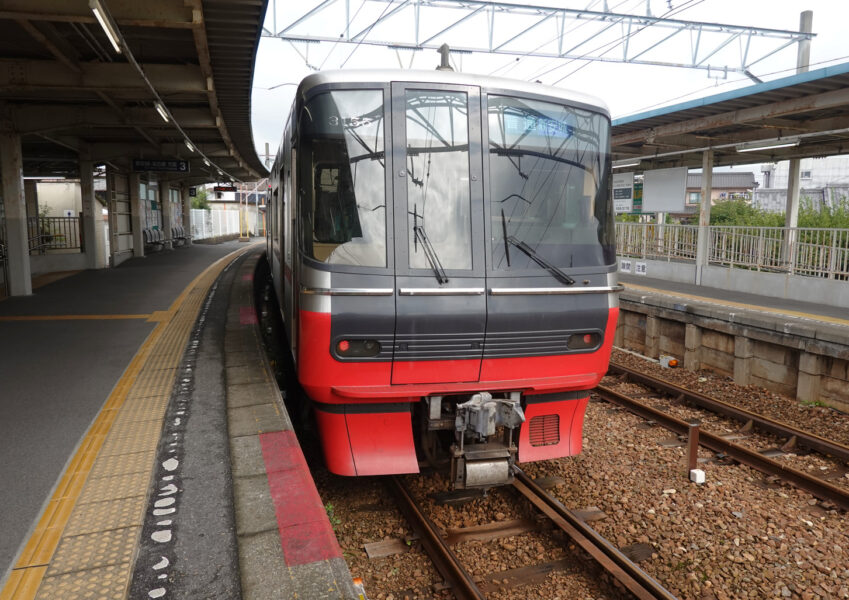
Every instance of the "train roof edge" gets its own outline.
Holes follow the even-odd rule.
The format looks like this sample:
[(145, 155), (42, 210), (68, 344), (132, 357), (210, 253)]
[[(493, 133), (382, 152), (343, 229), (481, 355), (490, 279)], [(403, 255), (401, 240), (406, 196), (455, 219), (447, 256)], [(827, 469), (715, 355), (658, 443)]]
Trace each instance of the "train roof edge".
[(371, 70), (359, 69), (357, 70), (333, 70), (316, 72), (304, 78), (299, 85), (299, 94), (304, 94), (312, 88), (323, 84), (340, 83), (407, 82), (436, 83), (444, 83), (474, 86), (551, 97), (596, 108), (609, 117), (610, 113), (607, 104), (597, 97), (580, 92), (532, 82), (482, 75), (449, 71), (426, 70), (378, 69)]

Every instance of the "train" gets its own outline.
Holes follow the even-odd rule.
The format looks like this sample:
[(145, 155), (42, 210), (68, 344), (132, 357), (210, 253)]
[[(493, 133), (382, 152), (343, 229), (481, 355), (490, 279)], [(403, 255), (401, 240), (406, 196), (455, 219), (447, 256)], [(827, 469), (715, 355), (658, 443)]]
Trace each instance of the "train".
[(266, 254), (298, 380), (313, 413), (326, 465), (333, 474), (352, 476), (416, 473), (427, 464), (445, 470), (454, 489), (486, 488), (511, 482), (515, 464), (576, 455), (581, 451), (584, 415), (591, 390), (607, 371), (618, 314), (614, 224), (611, 195), (610, 116), (603, 103), (587, 95), (534, 83), (441, 70), (355, 70), (316, 72), (300, 82), (270, 174), (266, 221)]

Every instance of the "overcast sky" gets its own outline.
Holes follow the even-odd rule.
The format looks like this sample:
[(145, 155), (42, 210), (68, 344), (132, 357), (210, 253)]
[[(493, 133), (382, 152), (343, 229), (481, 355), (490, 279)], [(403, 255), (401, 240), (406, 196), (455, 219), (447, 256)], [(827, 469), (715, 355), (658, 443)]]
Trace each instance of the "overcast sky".
[[(576, 71), (585, 61), (567, 63), (550, 59), (527, 57), (518, 61), (512, 56), (476, 53), (454, 56), (455, 66), (465, 73), (492, 74), (519, 79), (539, 79), (550, 85), (565, 76), (556, 86), (576, 90), (596, 96), (607, 104), (614, 118), (751, 85), (752, 81), (740, 74), (729, 73), (727, 79), (713, 79), (701, 70), (593, 62)], [(262, 38), (257, 57), (252, 100), (253, 130), (258, 154), (263, 155), (265, 142), (275, 152), (294, 93), (295, 85), (286, 85), (270, 90), (275, 85), (296, 83), (313, 71), (306, 63), (324, 70), (343, 68), (399, 68), (396, 51), (373, 46), (323, 42), (318, 44), (297, 44), (297, 50), (289, 43), (278, 39)], [(672, 0), (651, 0), (651, 11), (655, 17), (684, 6), (673, 18), (680, 19), (798, 31), (800, 11), (812, 9), (814, 38), (811, 45), (811, 69), (849, 61), (849, 44), (846, 39), (849, 4), (844, 0)], [(754, 66), (753, 73), (764, 81), (790, 75), (795, 71), (797, 50), (794, 45)], [(321, 2), (316, 0), (277, 0), (277, 27), (282, 27)], [(414, 53), (406, 51), (400, 53), (406, 67), (411, 59), (413, 69), (434, 69), (439, 61), (438, 53), (431, 49)], [(647, 0), (606, 0), (610, 10), (645, 16)], [(602, 0), (548, 0), (537, 2), (549, 6), (601, 10)], [(340, 27), (329, 14), (317, 21), (325, 30), (309, 30), (310, 34), (338, 36)], [(682, 46), (666, 45), (666, 52), (686, 55), (688, 42), (682, 38)], [(265, 26), (272, 30), (274, 12), (270, 3)], [(359, 7), (362, 0), (351, 0), (352, 12)], [(733, 43), (725, 52), (735, 52)]]

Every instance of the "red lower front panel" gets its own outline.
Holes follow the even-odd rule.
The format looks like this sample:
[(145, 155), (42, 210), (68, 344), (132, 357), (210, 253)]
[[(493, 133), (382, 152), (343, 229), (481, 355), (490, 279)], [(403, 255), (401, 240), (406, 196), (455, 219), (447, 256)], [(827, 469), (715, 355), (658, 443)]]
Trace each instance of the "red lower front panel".
[[(418, 401), (422, 396), (487, 391), (557, 392), (589, 389), (597, 385), (607, 370), (619, 309), (614, 307), (609, 311), (604, 340), (600, 348), (593, 352), (537, 357), (484, 359), (480, 364), (480, 381), (468, 381), (468, 375), (460, 363), (466, 362), (477, 365), (479, 361), (428, 361), (400, 362), (395, 365), (395, 375), (392, 362), (339, 362), (330, 355), (330, 313), (300, 312), (300, 345), (298, 349), (298, 378), (312, 401), (327, 403)], [(392, 384), (392, 378), (400, 375), (401, 379)]]
[(326, 412), (317, 407), (315, 411), (326, 464), (331, 472), (341, 475), (357, 476), (387, 474), (414, 473), (419, 471), (413, 438), (410, 412), (379, 412), (344, 414)]
[(529, 462), (575, 455), (581, 453), (582, 443), (582, 430), (584, 415), (588, 401), (588, 396), (583, 398), (549, 402), (531, 403), (525, 409), (525, 421), (520, 428), (518, 462)]
[[(454, 370), (433, 361), (402, 363), (408, 383), (393, 384), (392, 362), (339, 362), (330, 355), (330, 314), (300, 311), (300, 345), (298, 349), (298, 377), (307, 394), (315, 403), (319, 431), (328, 468), (339, 475), (367, 475), (418, 472), (410, 412), (379, 412), (381, 404), (402, 402), (413, 403), (431, 395), (474, 393), (480, 391), (521, 391), (530, 399), (534, 394), (586, 390), (596, 386), (606, 372), (618, 316), (618, 307), (609, 310), (604, 342), (597, 351), (580, 354), (526, 358), (483, 359), (480, 369), (480, 382), (462, 381)], [(519, 461), (527, 462), (574, 455), (581, 451), (583, 416), (587, 403), (585, 399), (532, 403), (524, 410), (527, 422), (522, 425), (519, 436)], [(417, 369), (427, 372), (426, 382), (411, 383), (420, 377), (412, 373)], [(333, 405), (333, 411), (321, 410), (321, 404)]]

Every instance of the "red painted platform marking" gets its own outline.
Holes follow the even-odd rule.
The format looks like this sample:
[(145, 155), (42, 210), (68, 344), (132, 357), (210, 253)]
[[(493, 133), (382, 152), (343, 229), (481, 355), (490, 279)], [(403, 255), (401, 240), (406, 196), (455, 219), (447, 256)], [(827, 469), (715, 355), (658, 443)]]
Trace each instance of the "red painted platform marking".
[(240, 325), (248, 325), (257, 324), (258, 322), (257, 316), (255, 310), (252, 306), (240, 306)]
[(341, 558), (341, 550), (332, 529), (295, 435), (291, 430), (259, 434), (272, 500), (274, 506), (285, 559), (288, 566), (296, 566), (334, 558)]
[(253, 281), (254, 277), (255, 276), (251, 273), (247, 273), (249, 274), (243, 274), (242, 276), (242, 280), (245, 281)]

